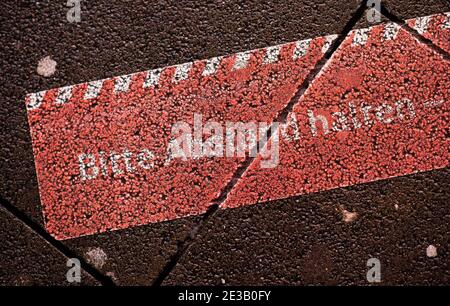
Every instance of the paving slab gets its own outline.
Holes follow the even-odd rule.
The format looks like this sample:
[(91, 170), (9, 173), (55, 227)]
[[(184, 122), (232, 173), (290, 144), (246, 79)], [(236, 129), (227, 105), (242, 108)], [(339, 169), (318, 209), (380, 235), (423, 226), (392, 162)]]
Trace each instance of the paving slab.
[[(348, 173), (355, 167), (345, 163), (359, 156), (351, 147), (324, 147), (313, 140), (311, 148), (291, 147), (288, 154), (283, 155), (286, 140), (281, 137), (280, 165), (290, 169), (263, 169), (255, 162), (236, 185), (223, 207), (232, 209), (218, 210), (163, 284), (169, 285), (180, 284), (223, 284), (228, 285), (255, 284), (369, 284), (366, 278), (367, 260), (374, 258), (381, 260), (383, 273), (382, 284), (448, 284), (448, 240), (446, 233), (449, 229), (447, 218), (450, 212), (446, 204), (448, 195), (448, 145), (445, 134), (445, 128), (448, 121), (448, 91), (444, 88), (448, 82), (448, 61), (399, 28), (394, 37), (390, 28), (398, 29), (394, 24), (375, 26), (366, 37), (361, 30), (353, 31), (294, 109), (305, 112), (307, 106), (324, 101), (323, 106), (332, 106), (335, 96), (342, 100), (355, 100), (354, 90), (364, 94), (364, 101), (371, 101), (371, 96), (382, 95), (376, 101), (385, 101), (391, 96), (399, 97), (405, 88), (421, 97), (425, 118), (412, 130), (419, 131), (428, 130), (427, 125), (441, 122), (428, 137), (420, 138), (420, 147), (430, 149), (424, 154), (431, 154), (422, 162), (442, 161), (422, 169), (446, 168), (423, 173), (297, 197), (291, 197), (314, 187), (313, 180), (322, 183), (335, 178), (341, 188), (354, 179), (364, 181), (371, 170), (356, 171), (361, 175), (344, 177), (329, 169), (334, 164), (329, 160), (300, 180), (295, 173), (301, 176), (311, 167), (319, 165), (316, 150), (324, 149), (318, 159), (324, 154), (350, 155), (349, 159), (334, 158)], [(387, 132), (396, 139), (379, 141), (378, 136), (362, 146), (366, 150), (373, 147), (377, 151), (387, 145), (393, 155), (384, 157), (374, 163), (375, 176), (383, 175), (383, 171), (400, 171), (410, 168), (403, 175), (419, 171), (400, 164), (384, 167), (385, 163), (400, 161), (417, 161), (420, 154), (397, 152), (403, 139), (415, 146), (416, 139), (398, 134), (398, 127)], [(415, 53), (410, 63), (416, 68), (408, 68), (408, 61), (388, 61), (387, 68), (371, 70), (392, 76), (399, 67), (406, 67), (401, 71), (419, 72), (411, 79), (425, 77), (432, 82), (430, 91), (420, 85), (413, 89), (409, 81), (401, 78), (384, 78), (389, 84), (372, 74), (365, 80), (365, 68), (391, 56), (394, 49), (402, 50), (402, 56)], [(354, 60), (352, 48), (375, 48), (379, 50), (366, 50), (356, 55), (357, 69), (346, 76), (345, 69), (340, 69)], [(424, 58), (437, 61), (431, 68), (418, 64)], [(445, 97), (442, 103), (424, 103), (441, 94)], [(386, 93), (391, 83), (400, 82), (405, 83)], [(284, 193), (288, 199), (268, 202)], [(349, 134), (345, 135), (337, 141), (348, 144)], [(443, 257), (434, 257), (433, 250), (442, 250)], [(431, 111), (431, 118), (427, 109), (440, 105), (444, 108)], [(299, 140), (308, 143), (308, 136), (303, 132)], [(310, 120), (305, 120), (305, 124), (310, 134)], [(264, 203), (246, 207), (239, 206), (258, 202)], [(380, 41), (387, 44), (389, 51), (380, 46)], [(362, 133), (363, 138), (371, 134), (370, 129)], [(371, 161), (370, 154), (365, 154), (364, 160)], [(399, 46), (393, 47), (394, 42), (400, 38)], [(326, 80), (331, 81), (326, 86), (319, 85)], [(365, 86), (374, 81), (372, 90)], [(318, 169), (322, 169), (327, 173), (323, 177)], [(379, 133), (387, 133), (381, 127)], [(413, 53), (406, 51), (412, 46)], [(436, 146), (430, 144), (437, 140)], [(425, 57), (421, 52), (429, 53)]]
[[(329, 4), (318, 5), (313, 1), (287, 1), (282, 4), (265, 4), (258, 2), (243, 4), (239, 1), (223, 3), (209, 3), (182, 1), (167, 3), (151, 3), (128, 6), (119, 1), (98, 1), (82, 2), (81, 23), (69, 23), (65, 17), (69, 8), (59, 3), (48, 1), (21, 1), (17, 3), (6, 3), (2, 15), (4, 20), (0, 36), (4, 45), (1, 61), (4, 72), (1, 77), (2, 107), (0, 111), (3, 148), (1, 152), (1, 173), (0, 194), (8, 201), (25, 213), (36, 222), (43, 225), (43, 221), (30, 137), (23, 100), (27, 93), (70, 85), (178, 64), (198, 59), (205, 59), (340, 32), (356, 8), (358, 3), (337, 3), (331, 0)], [(80, 255), (101, 253), (91, 249), (102, 249), (109, 261), (99, 269), (105, 273), (115, 273), (111, 277), (121, 284), (148, 284), (160, 272), (164, 263), (177, 248), (178, 238), (186, 234), (196, 222), (195, 217), (180, 220), (123, 231), (96, 236), (78, 238), (65, 242)], [(150, 245), (138, 249), (145, 237), (150, 237)], [(54, 63), (57, 69), (53, 72)]]
[(0, 208), (1, 229), (0, 240), (1, 238), (0, 253), (1, 258), (0, 273), (0, 285), (17, 286), (48, 285), (66, 286), (79, 285), (84, 285), (88, 286), (99, 285), (99, 283), (83, 270), (80, 270), (80, 282), (68, 282), (66, 275), (69, 269), (73, 267), (72, 264), (68, 267), (68, 258), (58, 251), (52, 246), (19, 220), (3, 208)]
[[(439, 170), (344, 188), (250, 206), (221, 210), (214, 215), (162, 285), (364, 285), (444, 285), (449, 283), (449, 223), (450, 210), (448, 205), (450, 173), (448, 169)], [(381, 283), (368, 283), (366, 276), (369, 269), (366, 263), (373, 257), (380, 261)], [(427, 249), (436, 248), (437, 257), (427, 257)]]

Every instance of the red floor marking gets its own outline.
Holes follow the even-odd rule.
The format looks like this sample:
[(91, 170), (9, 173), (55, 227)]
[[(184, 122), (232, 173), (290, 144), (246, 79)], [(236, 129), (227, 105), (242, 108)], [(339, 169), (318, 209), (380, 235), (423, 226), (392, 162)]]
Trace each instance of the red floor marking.
[[(298, 121), (298, 139), (288, 141), (280, 137), (280, 159), (278, 167), (267, 169), (260, 168), (261, 157), (254, 160), (221, 207), (229, 208), (314, 192), (445, 167), (449, 165), (450, 142), (448, 136), (450, 90), (450, 63), (426, 46), (420, 43), (408, 33), (392, 24), (375, 26), (368, 30), (353, 31), (335, 53), (329, 63), (302, 97), (293, 111)], [(325, 136), (324, 124), (326, 120), (329, 130)], [(313, 126), (307, 111), (312, 111), (313, 118)]]
[(26, 99), (42, 205), (47, 229), (56, 239), (64, 239), (154, 222), (203, 213), (230, 179), (244, 158), (202, 158), (186, 161), (179, 159), (167, 160), (167, 149), (170, 138), (171, 129), (175, 122), (184, 121), (192, 125), (195, 112), (203, 115), (203, 122), (211, 119), (219, 122), (234, 121), (260, 121), (270, 122), (288, 102), (299, 85), (321, 57), (332, 36), (291, 43), (203, 61), (196, 62), (71, 86), (28, 95)]
[(420, 17), (408, 20), (407, 22), (409, 26), (417, 30), (420, 34), (429, 39), (435, 44), (444, 50), (450, 53), (450, 12), (446, 12), (448, 13), (437, 14), (425, 17)]

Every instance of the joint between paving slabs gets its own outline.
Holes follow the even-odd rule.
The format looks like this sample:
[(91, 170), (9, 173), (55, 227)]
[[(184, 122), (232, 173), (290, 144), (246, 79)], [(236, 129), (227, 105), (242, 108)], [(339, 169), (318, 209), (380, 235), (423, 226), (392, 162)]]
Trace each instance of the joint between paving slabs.
[[(234, 173), (232, 177), (222, 190), (217, 198), (213, 200), (207, 211), (202, 218), (192, 229), (187, 236), (179, 245), (177, 252), (169, 261), (152, 284), (154, 286), (160, 286), (189, 248), (194, 243), (198, 233), (209, 220), (219, 209), (242, 176), (256, 158), (250, 156), (245, 159)], [(365, 13), (367, 5), (367, 0), (363, 0), (352, 16), (348, 21), (341, 32), (333, 42), (330, 47), (316, 64), (312, 70), (308, 74), (302, 84), (297, 88), (296, 92), (279, 114), (275, 117), (273, 122), (279, 122), (284, 123), (287, 117), (301, 97), (305, 92), (316, 77), (328, 62), (332, 56), (353, 28)], [(267, 136), (265, 141), (259, 141), (259, 147), (263, 146), (270, 141), (272, 126), (267, 129)]]
[(93, 266), (88, 263), (81, 257), (76, 254), (69, 248), (61, 242), (52, 237), (43, 227), (34, 221), (24, 213), (17, 208), (8, 201), (2, 197), (0, 197), (0, 202), (3, 208), (15, 218), (21, 222), (29, 229), (43, 239), (63, 255), (67, 258), (77, 258), (80, 262), (82, 270), (99, 282), (103, 286), (116, 286), (112, 280), (109, 276), (105, 275), (98, 270)]

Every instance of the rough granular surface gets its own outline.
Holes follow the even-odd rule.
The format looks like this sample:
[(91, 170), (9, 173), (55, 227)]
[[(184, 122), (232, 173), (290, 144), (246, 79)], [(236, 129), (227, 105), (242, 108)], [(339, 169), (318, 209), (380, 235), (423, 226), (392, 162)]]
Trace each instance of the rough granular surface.
[[(448, 0), (382, 0), (386, 11), (379, 21), (369, 21), (359, 1), (229, 1), (223, 2), (197, 1), (137, 2), (131, 4), (114, 0), (81, 1), (80, 22), (69, 21), (66, 2), (21, 0), (3, 2), (1, 31), (0, 120), (0, 197), (3, 229), (1, 254), (0, 283), (7, 285), (76, 285), (66, 279), (69, 257), (82, 260), (81, 284), (125, 285), (174, 284), (264, 285), (279, 284), (369, 284), (366, 276), (369, 260), (381, 261), (381, 285), (402, 284), (440, 285), (449, 283), (448, 162), (448, 131), (442, 130), (448, 123), (448, 98), (442, 105), (440, 97), (448, 97)], [(271, 122), (281, 113), (287, 116), (287, 129), (280, 128), (278, 167), (261, 169), (261, 155), (254, 160), (247, 157), (171, 159), (166, 148), (172, 140), (172, 124), (181, 120), (193, 128), (199, 113), (204, 124), (212, 119), (222, 124), (228, 120)], [(408, 24), (399, 31), (392, 21)], [(321, 168), (327, 160), (333, 168), (329, 171)], [(318, 166), (317, 174), (303, 158)], [(301, 169), (314, 173), (305, 179)], [(29, 99), (28, 93), (46, 92)], [(242, 182), (258, 187), (245, 189)], [(350, 29), (371, 28), (350, 33)]]

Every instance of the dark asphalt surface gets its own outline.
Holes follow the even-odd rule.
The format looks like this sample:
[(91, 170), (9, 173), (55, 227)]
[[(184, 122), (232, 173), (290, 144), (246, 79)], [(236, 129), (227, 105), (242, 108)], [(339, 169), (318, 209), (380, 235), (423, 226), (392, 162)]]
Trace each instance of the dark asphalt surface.
[[(26, 286), (33, 285), (72, 285), (66, 279), (66, 274), (68, 270), (66, 266), (67, 258), (41, 238), (2, 207), (0, 210), (1, 226), (0, 239), (0, 251), (2, 262), (0, 272), (0, 285)], [(99, 282), (94, 279), (89, 275), (82, 271), (81, 276), (84, 285), (99, 285)]]
[[(381, 261), (382, 285), (420, 284), (429, 285), (449, 284), (450, 254), (449, 220), (450, 210), (448, 203), (450, 184), (450, 173), (447, 169), (370, 183), (246, 207), (218, 211), (210, 220), (188, 251), (165, 281), (166, 285), (184, 284), (193, 285), (262, 285), (301, 285), (312, 284), (335, 285), (353, 284), (366, 285), (367, 259), (374, 257)], [(438, 248), (438, 257), (427, 258), (426, 249), (431, 243)], [(353, 222), (343, 221), (343, 209), (358, 214)]]
[[(260, 1), (231, 1), (205, 4), (200, 1), (131, 2), (125, 5), (122, 1), (82, 1), (81, 23), (75, 24), (67, 23), (65, 1), (6, 1), (0, 14), (2, 25), (0, 37), (3, 44), (1, 60), (0, 90), (2, 107), (0, 111), (0, 139), (2, 146), (0, 157), (0, 197), (39, 225), (43, 224), (24, 100), (25, 93), (113, 76), (328, 34), (340, 33), (357, 8), (360, 1), (324, 1), (323, 5), (314, 1), (286, 1), (279, 3), (264, 4)], [(384, 277), (387, 283), (404, 284), (448, 284), (448, 198), (448, 169), (254, 206), (218, 212), (209, 220), (197, 239), (163, 284), (223, 284), (257, 284), (364, 283), (365, 263), (369, 255), (378, 255), (387, 268)], [(119, 284), (151, 284), (176, 252), (179, 244), (200, 220), (200, 216), (63, 241), (66, 246)], [(2, 211), (2, 270), (8, 274), (0, 277), (1, 284), (65, 284), (66, 258), (7, 212)], [(385, 1), (387, 7), (401, 19), (428, 15), (449, 10), (446, 1), (433, 0), (426, 4), (417, 1)], [(48, 79), (36, 74), (37, 62), (49, 54), (57, 63), (57, 72)], [(349, 224), (341, 221), (340, 207), (358, 212), (357, 220)], [(429, 243), (438, 247), (439, 257), (431, 259), (425, 257), (425, 250)], [(107, 257), (101, 265), (92, 254), (100, 248)], [(83, 277), (83, 284), (94, 283), (89, 277)], [(35, 266), (36, 254), (41, 254), (42, 260)]]

